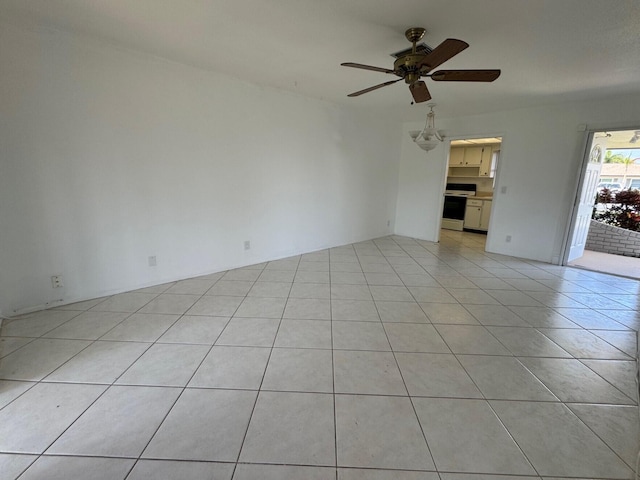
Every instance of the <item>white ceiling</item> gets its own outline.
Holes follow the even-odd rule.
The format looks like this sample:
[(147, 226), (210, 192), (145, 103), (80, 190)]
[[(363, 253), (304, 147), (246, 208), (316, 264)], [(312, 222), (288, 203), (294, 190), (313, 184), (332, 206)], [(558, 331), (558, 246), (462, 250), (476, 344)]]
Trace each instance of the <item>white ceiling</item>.
[(617, 94), (640, 93), (640, 1), (631, 0), (200, 0), (1, 0), (0, 19), (14, 24), (53, 27), (206, 69), (225, 73), (251, 82), (343, 104), (392, 109), (407, 118), (424, 118), (425, 108), (410, 106), (411, 96), (403, 82), (354, 98), (347, 98), (346, 94), (391, 79), (386, 74), (343, 67), (339, 64), (348, 61), (390, 68), (393, 60), (388, 54), (410, 46), (403, 34), (408, 27), (419, 26), (428, 29), (424, 41), (434, 48), (447, 37), (465, 39), (471, 46), (440, 68), (500, 68), (503, 74), (496, 82), (487, 84), (428, 82), (439, 116), (464, 115)]

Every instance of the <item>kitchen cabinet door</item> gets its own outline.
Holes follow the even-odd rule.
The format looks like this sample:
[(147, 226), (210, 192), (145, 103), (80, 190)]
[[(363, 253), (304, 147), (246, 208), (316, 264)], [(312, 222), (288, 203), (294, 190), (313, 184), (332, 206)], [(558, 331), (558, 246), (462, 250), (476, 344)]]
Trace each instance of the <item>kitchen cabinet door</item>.
[(465, 166), (480, 166), (481, 164), (483, 147), (466, 147), (464, 153), (464, 162)]
[(491, 215), (492, 201), (490, 200), (484, 200), (483, 204), (480, 221), (480, 230), (488, 231), (489, 225), (490, 213)]
[(450, 152), (449, 165), (452, 166), (463, 166), (464, 162), (465, 148), (459, 147), (451, 148)]
[(492, 164), (493, 158), (493, 148), (488, 146), (483, 148), (483, 149), (479, 171), (479, 176), (484, 177), (493, 177), (493, 173), (495, 169), (494, 169)]
[(465, 212), (464, 223), (464, 228), (471, 229), (479, 229), (480, 227), (482, 211), (482, 201), (478, 200), (468, 200)]

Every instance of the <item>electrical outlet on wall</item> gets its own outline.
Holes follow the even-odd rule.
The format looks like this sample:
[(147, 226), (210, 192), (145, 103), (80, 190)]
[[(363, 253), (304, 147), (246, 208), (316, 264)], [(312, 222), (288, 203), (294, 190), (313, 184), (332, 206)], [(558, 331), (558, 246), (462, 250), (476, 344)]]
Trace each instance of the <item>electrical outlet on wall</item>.
[(58, 276), (53, 276), (51, 277), (52, 287), (55, 288), (60, 288), (64, 286), (63, 279), (64, 278), (60, 275), (56, 275)]
[(505, 241), (507, 242), (505, 243), (510, 243), (512, 239), (512, 236), (511, 235), (507, 235)]

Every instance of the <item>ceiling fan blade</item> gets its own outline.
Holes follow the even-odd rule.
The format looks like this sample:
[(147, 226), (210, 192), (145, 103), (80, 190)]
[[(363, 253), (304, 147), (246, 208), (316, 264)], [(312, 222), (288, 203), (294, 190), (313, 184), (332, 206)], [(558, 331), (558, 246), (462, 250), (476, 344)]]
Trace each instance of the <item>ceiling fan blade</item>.
[(355, 97), (363, 94), (395, 83), (403, 79), (401, 78), (399, 79), (385, 82), (381, 84), (377, 85), (349, 94), (348, 97)]
[(446, 39), (430, 53), (426, 55), (421, 62), (421, 66), (428, 67), (427, 72), (430, 71), (440, 65), (469, 47), (469, 44), (461, 40), (455, 39)]
[(500, 70), (440, 70), (430, 75), (433, 81), (456, 81), (479, 82), (491, 82), (495, 80), (500, 76), (501, 72)]
[(345, 66), (355, 68), (380, 72), (385, 73), (396, 73), (392, 70), (384, 68), (372, 66), (357, 63), (349, 62), (345, 62), (347, 63), (342, 63), (341, 66)]
[(415, 102), (418, 103), (424, 102), (429, 100), (432, 98), (424, 81), (419, 81), (410, 85), (409, 88), (413, 97)]

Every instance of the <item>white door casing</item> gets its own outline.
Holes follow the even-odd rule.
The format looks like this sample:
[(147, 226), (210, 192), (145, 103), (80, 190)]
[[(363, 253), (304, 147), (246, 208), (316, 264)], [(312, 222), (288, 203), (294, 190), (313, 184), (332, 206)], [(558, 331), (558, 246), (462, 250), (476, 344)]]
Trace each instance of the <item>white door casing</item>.
[(600, 176), (602, 165), (606, 150), (606, 136), (597, 134), (592, 136), (588, 153), (588, 160), (583, 181), (578, 193), (578, 197), (577, 213), (570, 244), (568, 256), (566, 261), (567, 263), (583, 256), (595, 200), (596, 190)]

